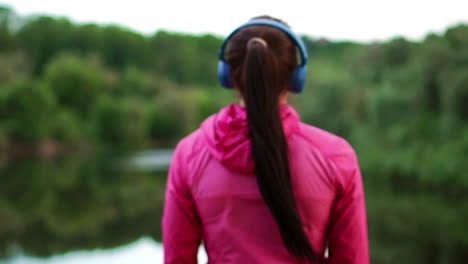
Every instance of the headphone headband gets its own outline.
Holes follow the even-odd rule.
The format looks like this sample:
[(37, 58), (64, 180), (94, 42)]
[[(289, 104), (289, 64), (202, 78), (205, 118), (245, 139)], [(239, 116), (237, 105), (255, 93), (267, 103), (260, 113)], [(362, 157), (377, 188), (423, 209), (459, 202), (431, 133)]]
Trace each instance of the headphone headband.
[(303, 88), (307, 73), (306, 66), (308, 57), (306, 48), (301, 38), (296, 35), (289, 27), (282, 23), (272, 19), (264, 18), (256, 18), (258, 19), (253, 19), (242, 25), (237, 28), (228, 35), (223, 42), (219, 50), (218, 77), (222, 86), (226, 88), (233, 88), (234, 84), (232, 78), (229, 64), (225, 60), (225, 49), (229, 40), (236, 32), (245, 27), (253, 25), (264, 25), (273, 27), (281, 30), (293, 41), (299, 50), (301, 61), (296, 67), (292, 74), (289, 90), (295, 93), (300, 93)]
[(284, 24), (275, 20), (264, 18), (256, 18), (258, 19), (253, 19), (238, 27), (227, 36), (223, 42), (219, 51), (219, 60), (225, 61), (224, 55), (225, 53), (225, 48), (229, 40), (236, 32), (245, 27), (253, 25), (265, 25), (277, 28), (287, 34), (290, 39), (294, 41), (299, 50), (301, 61), (300, 66), (306, 65), (308, 58), (307, 50), (304, 43), (301, 38), (296, 35), (291, 29)]

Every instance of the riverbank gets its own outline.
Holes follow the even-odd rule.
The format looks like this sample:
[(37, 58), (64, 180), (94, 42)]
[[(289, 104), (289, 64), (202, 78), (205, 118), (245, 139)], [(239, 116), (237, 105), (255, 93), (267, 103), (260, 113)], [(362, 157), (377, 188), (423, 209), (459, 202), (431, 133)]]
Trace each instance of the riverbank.
[(14, 142), (6, 140), (0, 140), (0, 153), (5, 156), (9, 158), (18, 158), (31, 156), (45, 158), (51, 158), (62, 155), (67, 154), (89, 153), (95, 150), (92, 145), (86, 142), (77, 142), (73, 144), (66, 144), (53, 140), (48, 139), (38, 142), (31, 143), (21, 142)]

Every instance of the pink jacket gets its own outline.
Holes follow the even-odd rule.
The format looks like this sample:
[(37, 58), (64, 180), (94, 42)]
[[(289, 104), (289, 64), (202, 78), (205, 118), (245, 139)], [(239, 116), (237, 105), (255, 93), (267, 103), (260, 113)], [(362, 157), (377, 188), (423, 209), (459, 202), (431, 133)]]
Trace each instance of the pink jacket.
[[(261, 196), (253, 170), (255, 165), (251, 156), (245, 108), (232, 104), (213, 115), (203, 122), (200, 128), (180, 141), (175, 151), (168, 178), (162, 224), (165, 263), (197, 263), (197, 251), (203, 239), (210, 264), (256, 264), (297, 263), (296, 259), (290, 255), (284, 246), (275, 221)], [(328, 246), (329, 257), (327, 263), (336, 264), (358, 263), (363, 264), (369, 263), (368, 241), (364, 193), (359, 166), (354, 150), (344, 139), (312, 126), (300, 122), (297, 112), (289, 105), (285, 104), (280, 107), (281, 116), (288, 143), (291, 174), (298, 209), (305, 225), (305, 229), (316, 252), (323, 254)]]

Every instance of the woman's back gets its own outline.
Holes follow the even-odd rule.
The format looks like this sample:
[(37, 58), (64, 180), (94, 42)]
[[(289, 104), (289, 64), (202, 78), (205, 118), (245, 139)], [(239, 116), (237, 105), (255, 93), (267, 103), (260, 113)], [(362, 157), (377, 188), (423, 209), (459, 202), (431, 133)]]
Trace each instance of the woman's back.
[[(182, 140), (176, 149), (168, 180), (163, 225), (163, 241), (166, 263), (195, 263), (199, 243), (203, 239), (210, 263), (298, 263), (296, 257), (290, 254), (284, 245), (278, 226), (262, 196), (255, 176), (246, 111), (243, 107), (234, 104), (225, 108), (202, 123), (201, 128)], [(298, 114), (290, 105), (282, 104), (280, 108), (280, 114), (287, 142), (291, 177), (298, 212), (304, 225), (304, 229), (315, 252), (322, 256), (328, 244), (330, 258), (327, 263), (368, 263), (367, 229), (363, 188), (358, 164), (354, 151), (345, 140), (327, 132), (300, 122)]]

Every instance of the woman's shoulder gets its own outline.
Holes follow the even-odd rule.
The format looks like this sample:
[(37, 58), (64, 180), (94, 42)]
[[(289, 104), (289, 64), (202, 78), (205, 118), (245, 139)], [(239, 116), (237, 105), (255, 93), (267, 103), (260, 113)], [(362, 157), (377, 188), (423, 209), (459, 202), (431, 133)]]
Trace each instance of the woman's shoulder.
[(201, 129), (199, 128), (181, 139), (178, 143), (175, 149), (175, 152), (179, 153), (180, 155), (189, 156), (193, 153), (197, 151), (200, 147), (203, 147), (202, 136)]
[[(329, 162), (335, 172), (334, 181), (342, 190), (351, 183), (361, 181), (360, 170), (357, 156), (352, 146), (343, 138), (325, 130), (307, 124), (301, 123), (300, 126), (300, 131), (299, 135), (313, 147), (321, 153)], [(305, 145), (303, 141), (301, 145)]]
[(301, 122), (300, 125), (299, 135), (306, 141), (319, 150), (326, 157), (335, 161), (338, 159), (345, 157), (349, 158), (356, 159), (356, 155), (354, 149), (347, 140), (341, 137), (330, 132), (314, 126)]

